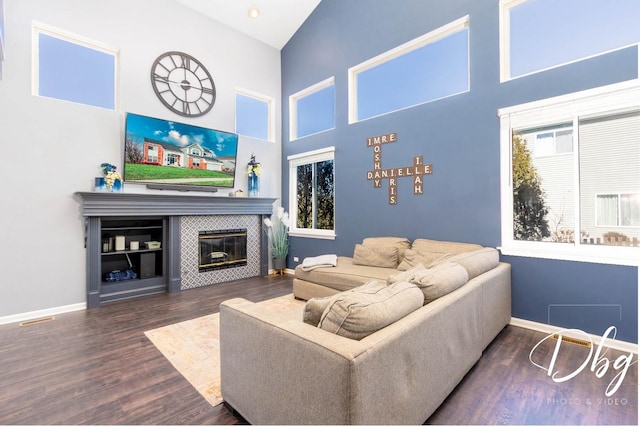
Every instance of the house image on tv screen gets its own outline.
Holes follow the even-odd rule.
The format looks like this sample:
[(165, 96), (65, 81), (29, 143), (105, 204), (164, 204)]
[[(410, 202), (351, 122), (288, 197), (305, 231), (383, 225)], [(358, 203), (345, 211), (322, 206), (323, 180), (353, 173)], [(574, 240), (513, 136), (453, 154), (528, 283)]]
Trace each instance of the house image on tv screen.
[(223, 171), (229, 172), (235, 170), (235, 158), (231, 157), (215, 157), (213, 151), (204, 147), (197, 143), (181, 148), (169, 143), (144, 138), (143, 154), (144, 154), (143, 164), (174, 166), (192, 169)]
[(124, 179), (126, 182), (218, 187), (233, 187), (235, 175), (238, 135), (233, 133), (148, 117), (129, 113), (126, 120), (125, 143)]

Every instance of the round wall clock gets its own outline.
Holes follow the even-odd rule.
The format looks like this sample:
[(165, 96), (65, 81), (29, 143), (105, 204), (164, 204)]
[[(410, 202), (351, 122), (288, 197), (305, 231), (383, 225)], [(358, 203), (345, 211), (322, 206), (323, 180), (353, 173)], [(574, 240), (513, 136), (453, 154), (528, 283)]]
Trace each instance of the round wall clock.
[(151, 81), (155, 94), (165, 106), (177, 114), (187, 117), (196, 117), (201, 116), (209, 112), (215, 103), (216, 95), (215, 84), (210, 74), (200, 61), (185, 53), (174, 51), (161, 54), (155, 61), (151, 68)]

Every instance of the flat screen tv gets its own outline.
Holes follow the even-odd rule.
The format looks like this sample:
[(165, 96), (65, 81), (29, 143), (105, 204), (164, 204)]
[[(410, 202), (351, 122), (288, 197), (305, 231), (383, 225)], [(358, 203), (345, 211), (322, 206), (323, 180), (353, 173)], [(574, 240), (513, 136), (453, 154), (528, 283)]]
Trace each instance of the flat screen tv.
[(125, 145), (123, 178), (125, 182), (147, 184), (148, 188), (163, 189), (214, 191), (218, 188), (233, 188), (235, 175), (238, 139), (238, 134), (135, 114), (127, 112), (125, 123)]

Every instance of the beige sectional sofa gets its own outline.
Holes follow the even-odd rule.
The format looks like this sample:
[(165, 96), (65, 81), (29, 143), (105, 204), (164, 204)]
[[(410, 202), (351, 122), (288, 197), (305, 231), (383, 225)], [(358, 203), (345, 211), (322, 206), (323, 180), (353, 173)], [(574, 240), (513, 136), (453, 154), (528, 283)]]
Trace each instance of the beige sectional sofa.
[[(320, 267), (306, 271), (298, 265), (294, 281), (294, 295), (304, 299), (333, 296), (331, 300), (346, 299), (344, 291), (353, 289), (373, 279), (390, 284), (412, 282), (423, 291), (427, 303), (398, 320), (358, 340), (330, 332), (296, 319), (287, 318), (260, 305), (241, 299), (225, 300), (220, 309), (222, 397), (250, 423), (271, 424), (421, 424), (434, 412), (481, 356), (484, 349), (511, 319), (510, 265), (499, 262), (497, 250), (471, 244), (418, 240), (411, 243), (403, 238), (372, 238), (356, 246), (353, 257), (337, 257), (336, 266)], [(395, 254), (397, 267), (366, 266), (369, 263), (391, 265)], [(460, 285), (460, 275), (465, 275), (469, 278)], [(448, 273), (456, 269), (455, 277)]]

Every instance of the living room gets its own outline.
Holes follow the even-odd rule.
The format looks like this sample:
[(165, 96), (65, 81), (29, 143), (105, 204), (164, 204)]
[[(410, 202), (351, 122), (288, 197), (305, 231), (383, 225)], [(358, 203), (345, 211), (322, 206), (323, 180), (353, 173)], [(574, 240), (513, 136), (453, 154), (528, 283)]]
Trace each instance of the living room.
[[(504, 122), (513, 121), (513, 128), (531, 129), (537, 125), (526, 114), (567, 102), (582, 103), (630, 90), (639, 85), (638, 31), (627, 26), (618, 32), (630, 32), (633, 42), (513, 77), (504, 63), (503, 15), (510, 2), (461, 0), (455, 1), (322, 0), (287, 44), (281, 50), (236, 31), (173, 0), (93, 1), (4, 0), (0, 92), (3, 138), (5, 142), (3, 232), (5, 244), (1, 264), (9, 280), (0, 290), (0, 324), (9, 324), (86, 309), (86, 271), (85, 226), (75, 192), (93, 190), (94, 178), (101, 173), (100, 164), (106, 162), (123, 167), (124, 114), (130, 112), (231, 132), (235, 131), (235, 98), (238, 88), (274, 99), (273, 140), (239, 137), (237, 163), (246, 164), (253, 153), (262, 166), (260, 197), (274, 198), (290, 212), (291, 159), (334, 147), (335, 170), (335, 205), (333, 235), (291, 235), (287, 268), (292, 271), (304, 258), (329, 253), (351, 256), (355, 244), (370, 236), (396, 236), (465, 242), (501, 248), (501, 260), (512, 266), (512, 324), (534, 329), (575, 328), (597, 337), (614, 325), (621, 348), (633, 347), (638, 342), (638, 246), (616, 247), (579, 242), (566, 248), (530, 246), (514, 240), (505, 203), (510, 175), (505, 173)], [(468, 73), (461, 90), (412, 106), (363, 118), (353, 108), (351, 80), (372, 59), (431, 34), (454, 22), (460, 26), (445, 30), (467, 34)], [(33, 22), (103, 44), (118, 51), (117, 103), (114, 109), (97, 108), (33, 95)], [(217, 90), (216, 103), (208, 114), (193, 118), (180, 117), (162, 105), (149, 82), (149, 71), (157, 56), (172, 50), (184, 51), (199, 59), (212, 74)], [(292, 134), (290, 97), (329, 80), (335, 89), (334, 127), (299, 138)], [(400, 176), (392, 187), (387, 176), (378, 185), (366, 175), (375, 168), (374, 148), (366, 140), (393, 133), (398, 140), (382, 146), (381, 168), (412, 166), (416, 157), (433, 168), (422, 176), (421, 194), (414, 191), (414, 177)], [(235, 189), (222, 189), (213, 196), (225, 197), (236, 189), (248, 190), (243, 167), (238, 167)], [(160, 193), (125, 182), (124, 193)], [(636, 225), (619, 230), (626, 235), (638, 235)], [(639, 186), (616, 189), (638, 194)]]

